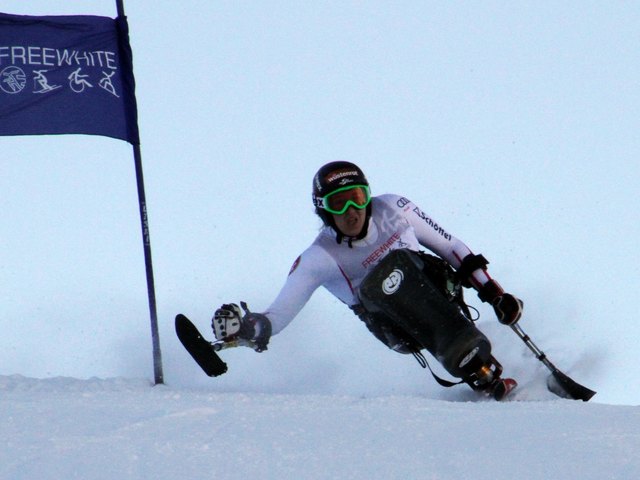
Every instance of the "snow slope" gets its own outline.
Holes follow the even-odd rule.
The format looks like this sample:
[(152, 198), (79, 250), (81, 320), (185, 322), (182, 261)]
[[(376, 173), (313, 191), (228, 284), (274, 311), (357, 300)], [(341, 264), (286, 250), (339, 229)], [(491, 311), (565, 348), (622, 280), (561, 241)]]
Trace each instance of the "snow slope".
[(64, 479), (120, 480), (137, 479), (172, 480), (181, 478), (222, 480), (255, 478), (274, 479), (500, 479), (635, 479), (640, 472), (640, 408), (561, 400), (494, 402), (441, 401), (417, 396), (376, 396), (217, 393), (205, 390), (150, 385), (144, 380), (108, 379), (77, 380), (69, 378), (33, 379), (15, 375), (0, 377), (0, 480)]

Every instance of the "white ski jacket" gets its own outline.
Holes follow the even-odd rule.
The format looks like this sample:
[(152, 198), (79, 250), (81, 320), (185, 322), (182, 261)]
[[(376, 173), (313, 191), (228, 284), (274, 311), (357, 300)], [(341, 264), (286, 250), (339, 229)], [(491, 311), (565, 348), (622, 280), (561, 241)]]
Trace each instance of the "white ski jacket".
[[(271, 320), (273, 334), (278, 333), (288, 325), (304, 306), (317, 288), (322, 286), (348, 306), (358, 303), (357, 289), (364, 278), (373, 267), (392, 250), (403, 248), (419, 251), (423, 246), (448, 262), (455, 270), (459, 267), (463, 258), (472, 252), (463, 242), (452, 235), (408, 199), (394, 194), (385, 194), (371, 198), (372, 210), (366, 237), (352, 242), (351, 248), (346, 240), (338, 244), (336, 240), (336, 233), (331, 227), (324, 227), (311, 245), (295, 260), (284, 285), (275, 300), (264, 313)], [(473, 274), (474, 287), (478, 288), (491, 279), (484, 270), (478, 269)]]

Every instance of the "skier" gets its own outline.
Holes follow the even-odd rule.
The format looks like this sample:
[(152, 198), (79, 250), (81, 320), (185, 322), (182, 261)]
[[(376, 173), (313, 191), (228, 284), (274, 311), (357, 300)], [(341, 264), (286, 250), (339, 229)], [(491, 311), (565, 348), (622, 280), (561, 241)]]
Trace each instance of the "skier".
[[(523, 302), (507, 292), (487, 273), (487, 260), (481, 255), (477, 255), (409, 200), (399, 195), (387, 194), (372, 197), (367, 179), (359, 167), (347, 161), (335, 161), (322, 166), (313, 178), (312, 197), (316, 213), (325, 224), (314, 241), (294, 262), (284, 286), (268, 309), (262, 313), (252, 312), (242, 303), (245, 313), (234, 303), (222, 305), (214, 314), (211, 326), (218, 341), (229, 341), (237, 337), (253, 342), (257, 351), (266, 350), (270, 337), (282, 331), (300, 311), (318, 287), (323, 286), (354, 311), (376, 337), (395, 352), (413, 354), (425, 367), (426, 361), (419, 351), (425, 347), (453, 375), (472, 387), (500, 399), (516, 386), (515, 380), (501, 377), (502, 367), (491, 354), (491, 343), (474, 325), (462, 296), (462, 286), (473, 287), (481, 300), (492, 305), (500, 322), (512, 326), (521, 318)], [(445, 387), (453, 384), (433, 375)], [(438, 256), (421, 251), (423, 246)]]

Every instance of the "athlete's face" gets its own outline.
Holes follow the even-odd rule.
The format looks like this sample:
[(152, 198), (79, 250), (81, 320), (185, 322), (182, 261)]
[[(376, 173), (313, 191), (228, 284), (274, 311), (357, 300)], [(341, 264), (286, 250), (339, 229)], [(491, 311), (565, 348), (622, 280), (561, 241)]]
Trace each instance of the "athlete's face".
[(357, 209), (352, 206), (350, 206), (345, 213), (338, 215), (332, 214), (336, 226), (345, 236), (354, 237), (358, 236), (363, 229), (366, 218), (366, 209)]

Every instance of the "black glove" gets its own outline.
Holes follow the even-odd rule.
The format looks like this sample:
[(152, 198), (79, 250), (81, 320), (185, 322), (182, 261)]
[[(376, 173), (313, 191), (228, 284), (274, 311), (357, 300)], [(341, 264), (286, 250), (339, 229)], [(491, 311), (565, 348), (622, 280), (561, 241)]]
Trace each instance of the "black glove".
[(505, 293), (497, 298), (493, 301), (493, 306), (499, 321), (504, 324), (510, 326), (516, 324), (521, 317), (523, 308), (523, 301), (509, 293)]
[(499, 321), (503, 324), (511, 326), (516, 324), (522, 316), (523, 302), (512, 294), (505, 293), (501, 286), (493, 280), (489, 280), (479, 291), (478, 297), (484, 302), (490, 303), (493, 307)]
[(251, 341), (255, 344), (255, 350), (259, 352), (266, 350), (270, 339), (272, 330), (271, 323), (266, 315), (259, 313), (250, 312), (245, 302), (241, 302), (242, 307), (247, 313), (243, 316), (238, 304), (223, 304), (220, 308), (215, 311), (212, 321), (212, 327), (217, 340), (228, 341), (232, 340), (236, 337)]

